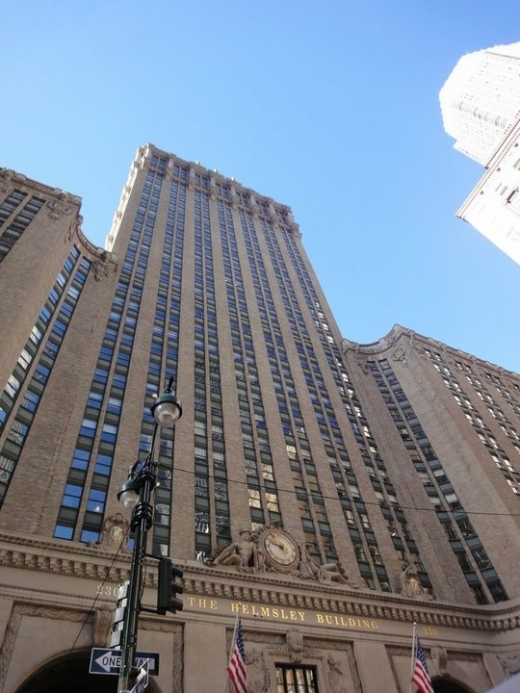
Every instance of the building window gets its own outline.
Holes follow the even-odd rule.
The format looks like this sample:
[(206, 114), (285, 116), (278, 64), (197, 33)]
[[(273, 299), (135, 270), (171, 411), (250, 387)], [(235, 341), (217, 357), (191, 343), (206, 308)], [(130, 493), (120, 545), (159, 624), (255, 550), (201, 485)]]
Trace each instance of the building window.
[(314, 667), (298, 667), (287, 665), (276, 665), (276, 675), (277, 693), (319, 693), (316, 671)]

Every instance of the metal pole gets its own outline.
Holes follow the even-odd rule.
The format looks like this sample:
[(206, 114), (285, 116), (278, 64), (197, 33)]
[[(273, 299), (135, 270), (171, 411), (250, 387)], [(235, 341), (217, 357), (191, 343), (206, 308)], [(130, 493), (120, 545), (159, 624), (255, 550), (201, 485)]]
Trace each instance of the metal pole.
[(410, 693), (412, 693), (412, 688), (413, 684), (412, 680), (415, 666), (416, 644), (416, 622), (414, 622), (413, 625), (412, 648), (412, 657), (410, 677)]
[(131, 689), (130, 682), (134, 675), (133, 668), (137, 643), (138, 622), (143, 586), (143, 569), (145, 561), (148, 529), (153, 525), (153, 507), (150, 501), (156, 479), (152, 466), (153, 451), (158, 424), (156, 423), (152, 440), (151, 449), (143, 468), (139, 473), (139, 502), (133, 510), (131, 526), (135, 531), (135, 541), (132, 558), (128, 594), (128, 601), (123, 628), (121, 646), (121, 661), (118, 682), (118, 693), (127, 693)]

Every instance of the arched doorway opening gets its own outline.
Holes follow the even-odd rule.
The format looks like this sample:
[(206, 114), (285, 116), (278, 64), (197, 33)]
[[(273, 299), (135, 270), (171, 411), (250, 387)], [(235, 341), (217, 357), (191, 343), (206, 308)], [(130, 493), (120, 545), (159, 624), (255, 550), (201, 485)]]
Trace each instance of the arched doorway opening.
[[(94, 690), (98, 693), (117, 693), (117, 675), (97, 675), (89, 674), (90, 650), (80, 650), (58, 657), (44, 664), (24, 681), (22, 685), (17, 689), (16, 693), (90, 693)], [(158, 688), (151, 678), (147, 689), (148, 693), (158, 693)]]
[(455, 681), (448, 678), (444, 678), (440, 679), (433, 680), (433, 687), (435, 693), (473, 693), (472, 690), (461, 684)]

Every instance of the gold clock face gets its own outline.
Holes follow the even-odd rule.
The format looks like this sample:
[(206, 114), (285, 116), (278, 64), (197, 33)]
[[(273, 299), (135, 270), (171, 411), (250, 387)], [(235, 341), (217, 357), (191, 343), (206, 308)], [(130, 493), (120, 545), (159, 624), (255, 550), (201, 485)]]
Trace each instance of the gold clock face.
[(416, 577), (411, 577), (409, 581), (410, 586), (412, 589), (412, 590), (416, 592), (419, 591), (420, 586), (418, 581)]
[(284, 531), (274, 529), (267, 532), (264, 537), (264, 545), (267, 556), (275, 563), (281, 566), (290, 566), (296, 562), (297, 558), (297, 547), (295, 543)]

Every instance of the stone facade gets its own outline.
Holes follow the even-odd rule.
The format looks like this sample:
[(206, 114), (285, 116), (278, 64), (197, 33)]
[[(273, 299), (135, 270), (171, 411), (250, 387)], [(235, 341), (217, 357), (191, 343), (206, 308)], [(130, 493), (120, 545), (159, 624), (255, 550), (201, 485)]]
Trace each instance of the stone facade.
[(226, 669), (236, 617), (242, 616), (250, 693), (283, 693), (286, 672), (310, 672), (320, 693), (404, 693), (409, 690), (412, 630), (416, 624), (438, 692), (484, 693), (519, 670), (520, 585), (515, 560), (518, 542), (520, 381), (517, 376), (398, 326), (375, 345), (357, 345), (342, 339), (303, 249), (301, 235), (289, 209), (214, 172), (148, 145), (139, 149), (104, 249), (94, 247), (81, 233), (80, 199), (8, 171), (0, 172), (0, 334), (5, 335), (0, 360), (0, 693), (115, 691), (116, 676), (88, 674), (91, 649), (107, 647), (118, 588), (130, 572), (129, 519), (117, 501), (117, 491), (131, 465), (150, 450), (151, 427), (144, 413), (173, 371), (184, 414), (172, 433), (162, 433), (155, 449), (159, 480), (149, 552), (170, 556), (184, 571), (183, 612), (165, 616), (156, 615), (157, 560), (146, 560), (137, 650), (159, 654), (160, 668), (148, 686), (155, 693), (219, 693), (226, 688)]

